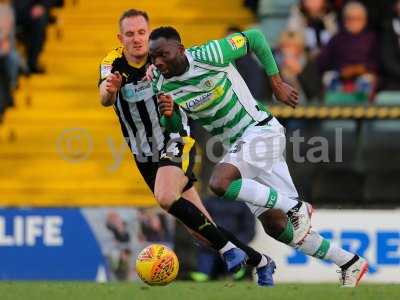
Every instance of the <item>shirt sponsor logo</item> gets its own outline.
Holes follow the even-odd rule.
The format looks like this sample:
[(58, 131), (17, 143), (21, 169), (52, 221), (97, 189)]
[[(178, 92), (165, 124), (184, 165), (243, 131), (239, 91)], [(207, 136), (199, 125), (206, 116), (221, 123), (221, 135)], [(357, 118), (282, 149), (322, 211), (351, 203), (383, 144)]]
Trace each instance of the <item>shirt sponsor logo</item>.
[(190, 111), (193, 111), (198, 107), (210, 100), (213, 94), (213, 92), (212, 91), (203, 94), (190, 100), (185, 103), (186, 109)]
[(152, 86), (150, 82), (138, 82), (137, 85), (133, 84), (134, 83), (127, 84), (121, 88), (121, 92), (125, 100), (125, 101), (133, 103), (141, 101), (150, 99), (154, 96), (154, 92)]
[(199, 109), (203, 109), (207, 107), (209, 105), (216, 99), (220, 97), (224, 94), (224, 90), (223, 85), (219, 85), (211, 91), (205, 93), (199, 96), (186, 101), (184, 105), (187, 110), (191, 111), (195, 111)]

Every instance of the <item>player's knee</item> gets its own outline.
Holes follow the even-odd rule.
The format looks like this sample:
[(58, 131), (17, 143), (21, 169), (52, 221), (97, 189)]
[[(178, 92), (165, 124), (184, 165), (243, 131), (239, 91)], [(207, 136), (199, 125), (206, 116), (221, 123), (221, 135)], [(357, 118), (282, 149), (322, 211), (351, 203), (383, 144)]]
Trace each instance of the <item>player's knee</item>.
[(167, 211), (168, 211), (170, 207), (177, 199), (177, 198), (176, 194), (170, 191), (156, 191), (155, 194), (156, 201), (158, 202), (161, 208)]
[(212, 176), (209, 182), (209, 186), (210, 188), (216, 195), (221, 197), (224, 196), (224, 195), (228, 188), (231, 182), (230, 180), (221, 176)]
[(282, 210), (278, 209), (269, 209), (269, 210), (265, 212), (259, 216), (259, 220), (260, 220), (266, 233), (275, 239), (279, 237), (281, 233), (285, 230), (287, 224), (287, 220), (288, 220), (286, 215)]

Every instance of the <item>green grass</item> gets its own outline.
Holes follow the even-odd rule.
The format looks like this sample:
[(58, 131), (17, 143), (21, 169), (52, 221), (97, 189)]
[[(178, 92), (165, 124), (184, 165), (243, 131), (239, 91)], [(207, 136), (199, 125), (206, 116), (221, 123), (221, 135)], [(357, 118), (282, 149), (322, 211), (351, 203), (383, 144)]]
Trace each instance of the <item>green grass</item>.
[(68, 299), (75, 300), (99, 300), (103, 299), (122, 300), (140, 300), (144, 299), (153, 300), (170, 300), (185, 299), (192, 300), (196, 299), (207, 300), (232, 300), (236, 299), (245, 300), (272, 300), (276, 299), (283, 300), (291, 299), (300, 300), (327, 300), (360, 299), (364, 300), (373, 299), (385, 300), (400, 299), (400, 285), (392, 285), (364, 284), (356, 289), (342, 289), (333, 284), (279, 284), (273, 288), (260, 288), (251, 282), (237, 283), (219, 281), (210, 283), (175, 282), (165, 287), (149, 287), (140, 283), (116, 283), (104, 284), (73, 282), (0, 282), (0, 300), (64, 300)]

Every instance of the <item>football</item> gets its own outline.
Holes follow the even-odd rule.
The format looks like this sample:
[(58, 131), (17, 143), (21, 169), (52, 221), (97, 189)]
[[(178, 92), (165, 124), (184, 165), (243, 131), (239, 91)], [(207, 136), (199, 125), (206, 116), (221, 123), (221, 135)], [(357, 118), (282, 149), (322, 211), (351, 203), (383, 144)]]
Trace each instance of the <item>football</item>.
[(173, 250), (170, 249), (164, 245), (160, 244), (152, 244), (141, 251), (137, 258), (136, 263), (136, 271), (140, 279), (144, 282), (151, 286), (156, 285), (166, 285), (172, 282), (176, 277), (178, 273), (179, 267), (179, 262), (177, 257)]

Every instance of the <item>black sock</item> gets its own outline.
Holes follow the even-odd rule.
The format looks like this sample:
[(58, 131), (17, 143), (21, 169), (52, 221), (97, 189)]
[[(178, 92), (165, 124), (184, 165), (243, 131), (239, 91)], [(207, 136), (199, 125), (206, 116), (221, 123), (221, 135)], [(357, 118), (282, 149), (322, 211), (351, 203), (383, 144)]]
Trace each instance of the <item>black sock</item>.
[(205, 215), (193, 204), (189, 201), (183, 198), (180, 198), (172, 204), (168, 212), (173, 215), (188, 227), (194, 231), (198, 233), (209, 241), (212, 245), (214, 249), (219, 250), (223, 248), (229, 241)]
[(250, 266), (257, 267), (259, 263), (260, 263), (262, 258), (262, 254), (238, 240), (234, 234), (220, 226), (218, 226), (218, 229), (234, 244), (241, 249), (247, 254), (248, 258), (249, 259), (245, 262)]

